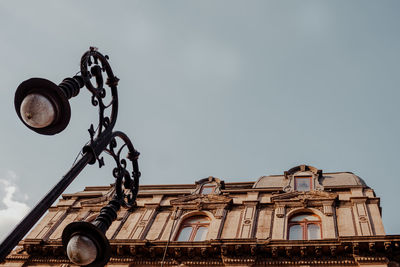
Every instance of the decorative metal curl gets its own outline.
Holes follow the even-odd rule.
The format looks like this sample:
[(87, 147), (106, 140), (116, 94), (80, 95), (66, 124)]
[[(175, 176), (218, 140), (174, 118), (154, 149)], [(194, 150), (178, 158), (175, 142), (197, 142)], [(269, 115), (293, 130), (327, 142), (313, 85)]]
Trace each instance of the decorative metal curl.
[[(77, 95), (84, 84), (92, 94), (91, 104), (99, 107), (99, 122), (96, 128), (91, 124), (89, 129), (90, 137), (90, 143), (84, 147), (82, 157), (74, 163), (72, 167), (38, 203), (4, 240), (0, 245), (0, 262), (4, 261), (4, 259), (37, 222), (69, 185), (88, 164), (94, 164), (97, 160), (100, 167), (104, 165), (104, 161), (100, 154), (104, 151), (113, 157), (117, 165), (114, 169), (113, 174), (116, 179), (115, 186), (116, 190), (113, 198), (106, 206), (101, 209), (100, 214), (92, 223), (86, 222), (74, 222), (65, 227), (62, 236), (62, 243), (66, 248), (71, 238), (77, 234), (84, 235), (95, 243), (98, 251), (95, 261), (88, 266), (104, 266), (109, 260), (111, 253), (111, 248), (105, 234), (112, 222), (116, 217), (121, 205), (129, 208), (134, 206), (138, 190), (140, 174), (137, 159), (139, 154), (134, 148), (128, 137), (122, 132), (113, 132), (117, 117), (118, 109), (118, 99), (117, 88), (119, 79), (114, 75), (108, 62), (109, 58), (98, 52), (96, 48), (92, 47), (82, 56), (80, 66), (81, 74), (71, 78), (67, 78), (58, 86), (45, 79), (37, 78), (30, 79), (21, 84), (21, 89), (17, 89), (15, 102), (19, 107), (25, 95), (21, 93), (31, 85), (39, 87), (46, 97), (50, 96), (60, 103), (63, 115), (57, 119), (52, 127), (40, 130), (29, 127), (39, 133), (53, 135), (63, 130), (69, 122), (70, 110), (68, 99)], [(106, 88), (110, 89), (110, 103), (105, 103), (107, 93)], [(123, 157), (122, 151), (128, 150), (127, 156)], [(120, 138), (123, 142), (122, 146), (118, 148)], [(111, 110), (110, 115), (105, 115), (106, 110)], [(95, 80), (96, 86), (91, 82)], [(104, 83), (103, 74), (106, 78)]]
[[(92, 93), (92, 98), (91, 102), (93, 106), (99, 106), (99, 119), (97, 131), (91, 125), (91, 140), (93, 140), (95, 136), (99, 137), (102, 132), (113, 128), (116, 122), (118, 110), (118, 98), (117, 87), (119, 79), (114, 74), (108, 61), (109, 57), (103, 55), (96, 50), (98, 49), (90, 46), (90, 50), (83, 54), (80, 65), (82, 78), (83, 78), (86, 88)], [(105, 85), (110, 88), (111, 96), (111, 101), (108, 103), (104, 103), (104, 99), (107, 95)], [(105, 111), (111, 107), (111, 112), (110, 116), (106, 116)], [(104, 85), (103, 75), (104, 71), (106, 76), (106, 81)], [(96, 86), (93, 86), (92, 79), (95, 78)]]
[[(138, 192), (140, 173), (138, 166), (138, 158), (140, 153), (135, 150), (129, 138), (122, 132), (117, 131), (113, 132), (109, 146), (105, 150), (108, 154), (112, 156), (117, 166), (113, 170), (113, 175), (116, 179), (115, 187), (116, 189), (116, 197), (121, 201), (121, 205), (125, 207), (130, 208), (135, 205), (136, 197)], [(121, 153), (126, 150), (129, 150), (125, 157)], [(123, 143), (120, 146), (117, 140), (118, 139), (122, 140)], [(127, 159), (131, 162), (130, 167), (128, 166)]]
[[(93, 106), (98, 106), (99, 110), (99, 119), (97, 128), (95, 129), (92, 123), (89, 128), (90, 140), (90, 144), (84, 148), (84, 152), (92, 152), (95, 156), (96, 160), (92, 164), (97, 160), (101, 168), (104, 164), (104, 159), (99, 155), (104, 151), (113, 157), (116, 165), (113, 171), (113, 175), (116, 179), (115, 186), (117, 199), (121, 202), (121, 205), (130, 208), (134, 205), (138, 191), (140, 174), (137, 160), (140, 153), (135, 150), (129, 138), (123, 133), (118, 131), (112, 132), (116, 122), (118, 111), (118, 93), (117, 88), (119, 79), (114, 74), (108, 61), (110, 57), (102, 55), (95, 47), (90, 47), (89, 51), (83, 54), (80, 65), (81, 71), (81, 75), (87, 89), (92, 93), (91, 102)], [(106, 91), (107, 87), (111, 93), (111, 99), (109, 103), (105, 103)], [(123, 140), (123, 144), (118, 148), (118, 144), (117, 139)], [(121, 152), (128, 150), (127, 155), (122, 157)], [(104, 113), (109, 109), (112, 109), (109, 116)], [(127, 163), (127, 160), (131, 161), (130, 168)], [(106, 78), (106, 82), (104, 83), (103, 73)], [(95, 80), (95, 85), (91, 82)], [(99, 147), (104, 149), (97, 149)]]

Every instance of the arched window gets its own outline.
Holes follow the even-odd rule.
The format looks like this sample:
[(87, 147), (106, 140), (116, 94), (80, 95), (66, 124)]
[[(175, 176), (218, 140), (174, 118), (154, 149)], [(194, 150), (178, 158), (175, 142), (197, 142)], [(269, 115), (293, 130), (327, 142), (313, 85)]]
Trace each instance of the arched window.
[(305, 213), (297, 215), (289, 219), (288, 226), (288, 240), (313, 240), (322, 238), (321, 225), (321, 220), (318, 216), (311, 213)]
[(208, 229), (210, 222), (209, 218), (206, 216), (195, 216), (187, 218), (183, 221), (180, 227), (179, 232), (176, 238), (176, 241), (201, 241), (205, 240), (206, 237), (208, 232)]

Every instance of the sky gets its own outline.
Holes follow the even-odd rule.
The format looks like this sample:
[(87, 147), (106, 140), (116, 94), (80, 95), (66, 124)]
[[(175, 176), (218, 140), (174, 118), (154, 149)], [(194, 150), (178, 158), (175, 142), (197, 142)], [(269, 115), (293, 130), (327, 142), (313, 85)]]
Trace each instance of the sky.
[[(21, 82), (32, 77), (45, 78), (57, 83), (79, 71), (80, 56), (91, 46), (98, 47), (100, 52), (109, 55), (114, 74), (119, 78), (119, 114), (115, 130), (126, 132), (141, 155), (138, 163), (142, 173), (141, 184), (189, 184), (208, 176), (218, 177), (226, 182), (253, 181), (264, 175), (280, 174), (299, 164), (311, 165), (326, 172), (350, 171), (363, 178), (381, 199), (386, 234), (400, 234), (400, 222), (398, 213), (400, 129), (398, 100), (400, 96), (400, 34), (400, 1), (335, 0), (271, 1), (131, 1), (20, 1), (2, 0), (0, 4), (0, 41), (1, 61), (0, 111), (2, 122), (0, 145), (0, 239), (4, 237), (27, 211), (68, 171), (84, 144), (89, 140), (88, 129), (91, 123), (97, 123), (97, 109), (90, 104), (90, 93), (85, 89), (70, 101), (72, 112), (70, 124), (63, 132), (53, 136), (42, 136), (28, 129), (18, 120), (13, 103), (15, 90)], [(87, 166), (65, 192), (75, 192), (92, 185), (110, 185), (114, 180), (111, 171), (114, 163), (105, 156), (107, 167)]]

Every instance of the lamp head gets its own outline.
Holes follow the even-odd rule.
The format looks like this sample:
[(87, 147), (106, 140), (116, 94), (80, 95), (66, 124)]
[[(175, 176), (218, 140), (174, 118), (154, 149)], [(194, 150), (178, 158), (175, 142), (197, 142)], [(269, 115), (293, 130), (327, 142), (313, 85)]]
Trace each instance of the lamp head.
[(101, 230), (91, 223), (87, 222), (72, 222), (64, 228), (62, 235), (62, 243), (70, 261), (80, 266), (92, 267), (99, 266), (104, 266), (108, 262), (111, 255), (111, 249), (108, 241), (104, 234)]
[(48, 80), (40, 78), (31, 78), (21, 83), (16, 90), (14, 101), (16, 112), (23, 123), (30, 129), (38, 133), (46, 135), (53, 135), (58, 133), (65, 129), (69, 122), (71, 114), (69, 102), (62, 90), (54, 83)]

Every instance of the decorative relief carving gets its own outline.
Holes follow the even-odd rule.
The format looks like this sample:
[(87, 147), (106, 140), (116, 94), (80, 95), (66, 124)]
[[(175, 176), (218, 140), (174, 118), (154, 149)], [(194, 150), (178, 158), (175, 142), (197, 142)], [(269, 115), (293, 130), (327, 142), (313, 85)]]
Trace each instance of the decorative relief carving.
[(228, 254), (228, 247), (226, 245), (222, 245), (221, 248), (221, 252), (223, 256), (227, 256)]
[(254, 256), (257, 254), (257, 246), (255, 245), (251, 245), (250, 248), (250, 253), (253, 257)]
[(307, 256), (307, 247), (303, 246), (301, 247), (300, 248), (300, 253), (301, 257), (303, 257)]
[(367, 216), (360, 216), (359, 218), (360, 222), (366, 222), (369, 220), (365, 217)]
[(309, 207), (308, 206), (308, 199), (300, 199), (300, 203), (303, 208)]
[(319, 207), (313, 207), (317, 209), (323, 213), (324, 213), (324, 208), (321, 206), (317, 206)]
[(285, 251), (287, 256), (290, 257), (292, 256), (292, 247), (290, 246), (286, 247), (285, 246)]
[(193, 209), (197, 210), (202, 209), (209, 209), (207, 210), (223, 208), (231, 203), (232, 203), (232, 198), (226, 196), (220, 195), (190, 195), (181, 197), (171, 200), (170, 202), (172, 206), (179, 207), (183, 209)]
[(156, 249), (152, 247), (153, 248), (149, 248), (149, 252), (151, 257), (154, 258), (156, 257)]
[(189, 247), (187, 253), (189, 258), (193, 258), (195, 256), (194, 253), (195, 255), (194, 251), (195, 252), (193, 247)]
[(384, 246), (385, 250), (387, 253), (391, 253), (392, 252), (391, 243), (392, 242), (384, 242)]
[(283, 189), (284, 192), (289, 192), (293, 191), (292, 187), (290, 186), (291, 180), (289, 180), (289, 182)]
[(288, 212), (294, 210), (294, 209), (298, 209), (298, 207), (286, 207), (286, 211)]
[(132, 255), (136, 255), (137, 253), (137, 251), (136, 246), (130, 246), (129, 250)]
[(275, 202), (275, 210), (277, 218), (282, 218), (285, 214), (282, 210), (281, 206), (285, 206), (286, 212), (299, 208), (307, 208), (311, 207), (319, 210), (327, 216), (332, 216), (334, 213), (334, 202), (337, 197), (336, 193), (313, 191), (309, 192), (293, 192), (280, 194), (272, 197), (271, 199), (274, 204)]
[(179, 218), (183, 215), (189, 212), (191, 212), (190, 210), (186, 210), (178, 209), (174, 211), (173, 210), (172, 219), (175, 220)]
[(202, 194), (202, 189), (204, 185), (209, 185), (216, 186), (211, 194), (218, 195), (220, 195), (225, 187), (225, 185), (224, 181), (223, 181), (218, 178), (210, 176), (210, 177), (205, 178), (195, 182), (196, 184), (196, 188), (194, 192), (192, 194), (196, 195), (201, 194)]
[(324, 202), (323, 205), (323, 213), (328, 216), (332, 216), (333, 214), (333, 210), (332, 203), (328, 203)]
[(335, 246), (330, 246), (330, 251), (332, 256), (336, 256), (337, 247)]
[(274, 201), (274, 202), (285, 201), (297, 201), (302, 199), (313, 200), (318, 200), (322, 201), (327, 200), (334, 200), (337, 196), (337, 194), (335, 193), (326, 192), (322, 191), (310, 191), (308, 192), (290, 192), (281, 194), (274, 196), (270, 199)]
[(358, 255), (359, 253), (359, 243), (358, 242), (354, 242), (353, 245), (353, 254), (354, 254)]
[(319, 247), (315, 247), (315, 253), (317, 256), (321, 256), (322, 252), (322, 248), (318, 246)]
[(277, 205), (276, 210), (275, 212), (277, 217), (279, 218), (283, 218), (285, 214), (285, 207), (284, 205), (282, 206), (278, 206)]
[(214, 211), (213, 213), (215, 218), (217, 219), (221, 219), (223, 217), (225, 209), (223, 208), (219, 208), (215, 210)]
[(175, 253), (175, 257), (180, 258), (182, 256), (182, 252), (181, 248), (175, 248), (174, 255)]
[(203, 210), (203, 203), (199, 202), (198, 204), (197, 202), (196, 210), (200, 211)]
[(272, 247), (271, 251), (272, 257), (276, 258), (277, 256), (278, 258), (278, 247)]
[(373, 253), (375, 253), (376, 249), (375, 243), (374, 242), (370, 242), (368, 248), (369, 246), (369, 251)]
[(242, 246), (243, 245), (238, 244), (240, 245), (235, 245), (235, 251), (236, 255), (240, 255), (241, 254), (243, 249)]
[(286, 180), (286, 184), (283, 189), (286, 192), (294, 192), (294, 178), (297, 174), (301, 173), (303, 176), (305, 172), (307, 175), (312, 177), (311, 189), (317, 191), (322, 191), (325, 189), (324, 188), (320, 182), (320, 178), (322, 177), (322, 170), (320, 170), (314, 167), (306, 165), (299, 165), (289, 170), (284, 172), (285, 180)]
[[(229, 244), (219, 244), (210, 245), (206, 243), (200, 243), (199, 246), (191, 247), (172, 244), (167, 253), (166, 262), (170, 265), (176, 265), (177, 260), (182, 263), (192, 266), (220, 266), (221, 260), (224, 264), (238, 266), (254, 266), (256, 260), (259, 266), (297, 266), (301, 265), (322, 266), (354, 266), (361, 262), (366, 263), (387, 263), (388, 250), (381, 255), (380, 247), (375, 249), (375, 245), (383, 243), (381, 239), (376, 238), (372, 240), (361, 239), (359, 243), (353, 241), (339, 242), (333, 240), (327, 241), (312, 241), (319, 243), (309, 244), (296, 244), (293, 246), (287, 243), (275, 244), (274, 246), (258, 243), (257, 244), (237, 241), (235, 242), (229, 241)], [(149, 247), (146, 243), (142, 241), (135, 245), (121, 244), (112, 244), (113, 262), (124, 266), (135, 263), (138, 266), (158, 266), (160, 258), (163, 254), (165, 243), (154, 243)], [(14, 254), (8, 257), (8, 259), (27, 261), (29, 257), (29, 263), (49, 263), (67, 267), (66, 262), (64, 257), (60, 257), (64, 252), (60, 245), (60, 252), (56, 255), (52, 245), (29, 244), (34, 248), (35, 253), (29, 256), (25, 254)], [(398, 241), (384, 242), (387, 248), (391, 247), (397, 251), (395, 247)], [(261, 259), (257, 255), (267, 255)], [(356, 250), (354, 255), (352, 248)], [(379, 249), (379, 255), (375, 254)]]
[(200, 252), (202, 257), (207, 257), (208, 256), (208, 252), (207, 248), (201, 248)]

